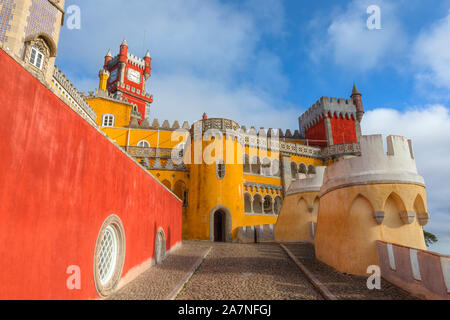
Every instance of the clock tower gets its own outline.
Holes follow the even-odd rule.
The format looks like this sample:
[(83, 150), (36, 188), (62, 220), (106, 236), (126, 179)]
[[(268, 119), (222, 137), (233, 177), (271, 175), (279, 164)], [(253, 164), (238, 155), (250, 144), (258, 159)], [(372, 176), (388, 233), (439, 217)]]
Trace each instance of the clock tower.
[(134, 105), (142, 116), (142, 119), (149, 119), (150, 115), (150, 105), (153, 101), (153, 96), (146, 92), (146, 82), (150, 76), (151, 72), (151, 58), (148, 50), (144, 58), (140, 58), (128, 52), (128, 47), (125, 39), (121, 44), (119, 54), (113, 57), (110, 50), (105, 57), (103, 69), (100, 73), (110, 75), (100, 82), (100, 88), (118, 96)]

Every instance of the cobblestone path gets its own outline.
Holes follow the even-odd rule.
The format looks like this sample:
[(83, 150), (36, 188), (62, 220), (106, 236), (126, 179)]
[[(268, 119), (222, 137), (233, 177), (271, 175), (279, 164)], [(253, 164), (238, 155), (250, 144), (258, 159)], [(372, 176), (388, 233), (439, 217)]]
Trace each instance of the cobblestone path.
[[(172, 298), (176, 296), (176, 299), (209, 300), (223, 299), (230, 300), (295, 300), (306, 299), (315, 300), (323, 298), (282, 248), (277, 243), (255, 244), (217, 243), (197, 241), (183, 241), (183, 245), (171, 253), (161, 265), (151, 267), (131, 282), (112, 295), (109, 299), (155, 300)], [(382, 280), (381, 290), (368, 290), (366, 286), (366, 277), (347, 275), (338, 272), (314, 258), (314, 249), (312, 244), (285, 244), (289, 251), (338, 299), (415, 299), (411, 295), (396, 287)], [(206, 257), (189, 280), (184, 283), (192, 272), (194, 267), (211, 248)]]
[(250, 244), (214, 243), (213, 248), (200, 267), (187, 284), (183, 291), (178, 295), (177, 299), (192, 299), (196, 300), (219, 299), (239, 299), (250, 300), (283, 299), (287, 300), (310, 299), (321, 299), (320, 295), (309, 282), (278, 244)]

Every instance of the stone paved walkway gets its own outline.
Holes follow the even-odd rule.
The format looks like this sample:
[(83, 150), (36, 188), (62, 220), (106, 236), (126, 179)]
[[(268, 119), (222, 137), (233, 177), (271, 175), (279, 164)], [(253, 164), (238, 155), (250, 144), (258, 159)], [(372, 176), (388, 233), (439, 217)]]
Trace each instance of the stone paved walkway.
[(199, 300), (222, 299), (236, 300), (240, 299), (249, 300), (275, 300), (322, 299), (320, 295), (298, 269), (278, 244), (252, 244), (214, 243), (213, 248), (200, 267), (187, 284), (183, 291), (178, 295), (177, 299), (188, 299)]
[[(222, 299), (231, 300), (278, 300), (322, 299), (322, 297), (282, 248), (277, 243), (257, 244), (217, 243), (194, 241), (184, 241), (182, 246), (171, 253), (165, 260), (162, 265), (154, 266), (150, 268), (110, 297), (109, 299), (157, 300), (167, 298), (181, 289), (175, 299), (210, 300)], [(384, 281), (381, 290), (368, 290), (366, 286), (366, 277), (344, 275), (315, 259), (313, 245), (304, 243), (286, 244), (290, 252), (334, 295), (339, 299), (416, 299), (404, 291)], [(210, 248), (209, 253), (189, 280), (183, 287), (184, 282), (191, 273), (194, 267)]]
[(107, 298), (113, 300), (165, 300), (189, 272), (199, 258), (208, 250), (211, 245), (209, 242), (183, 242), (182, 246), (169, 254), (161, 265), (157, 265), (153, 266), (144, 272), (131, 282)]

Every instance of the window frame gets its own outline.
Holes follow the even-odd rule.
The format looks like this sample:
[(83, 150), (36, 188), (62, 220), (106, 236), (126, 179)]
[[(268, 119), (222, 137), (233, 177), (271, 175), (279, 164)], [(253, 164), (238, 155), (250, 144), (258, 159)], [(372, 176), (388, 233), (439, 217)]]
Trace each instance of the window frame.
[[(31, 48), (29, 60), (29, 63), (40, 70), (42, 70), (44, 64), (45, 58), (45, 57), (44, 53), (35, 46), (32, 46)], [(40, 57), (40, 61), (38, 64), (38, 60)], [(34, 52), (34, 57), (33, 55)]]
[[(115, 123), (115, 115), (111, 114), (103, 114), (102, 117), (102, 127), (107, 127), (109, 128), (114, 127)], [(105, 126), (105, 119), (109, 117), (113, 118), (112, 119), (112, 124), (110, 125), (108, 125), (109, 121), (108, 122)]]

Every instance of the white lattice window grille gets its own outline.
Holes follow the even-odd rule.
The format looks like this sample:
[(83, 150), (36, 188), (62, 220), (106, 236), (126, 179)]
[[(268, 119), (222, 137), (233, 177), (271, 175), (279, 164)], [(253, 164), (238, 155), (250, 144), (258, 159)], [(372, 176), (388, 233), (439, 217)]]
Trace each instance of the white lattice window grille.
[(31, 49), (29, 62), (36, 67), (41, 70), (43, 65), (44, 59), (44, 55), (38, 48), (34, 47), (31, 48)]
[(95, 286), (100, 296), (105, 297), (112, 293), (116, 289), (122, 273), (125, 256), (125, 236), (123, 226), (119, 217), (113, 214), (108, 217), (104, 222), (100, 230), (95, 247), (94, 262), (94, 276)]
[(145, 140), (142, 140), (138, 142), (137, 146), (143, 148), (150, 148), (150, 146), (149, 142)]
[(102, 118), (102, 126), (105, 127), (113, 127), (114, 125), (115, 119), (114, 115), (108, 114), (104, 114)]
[(98, 260), (99, 280), (102, 285), (107, 284), (111, 279), (114, 272), (117, 261), (118, 249), (118, 244), (117, 235), (115, 230), (112, 226), (108, 226), (105, 230), (100, 246), (100, 250), (98, 256)]

